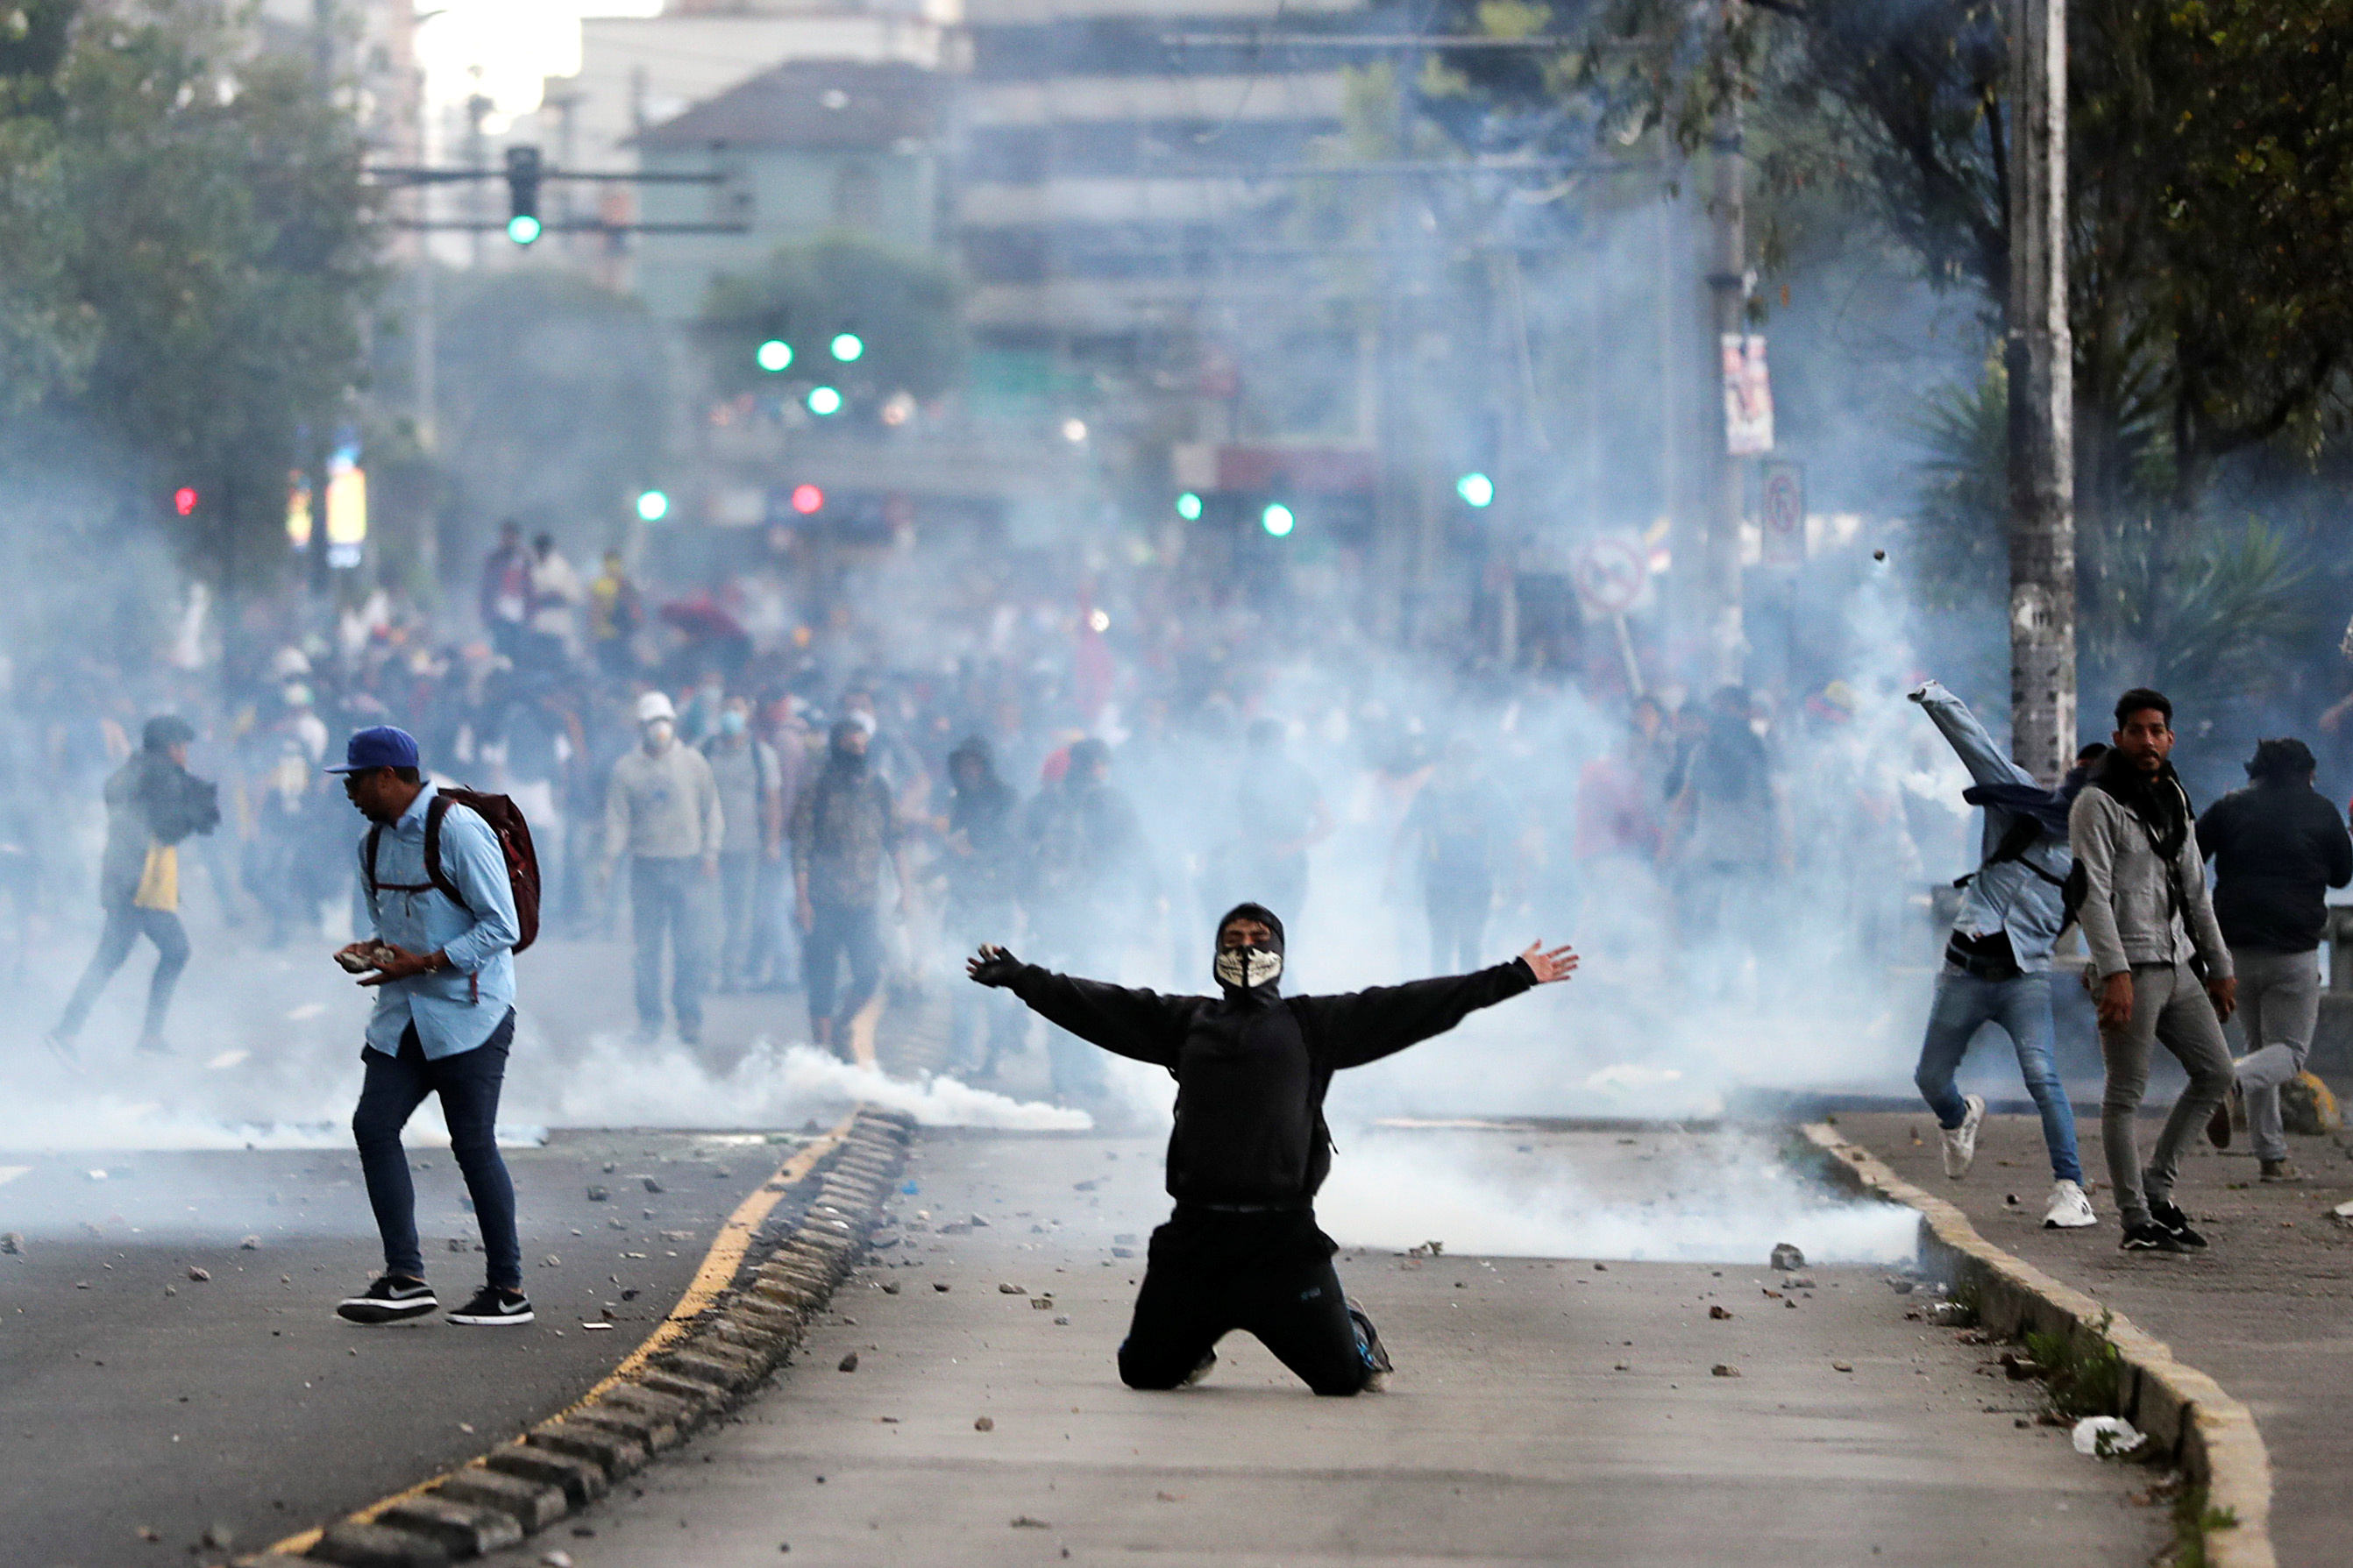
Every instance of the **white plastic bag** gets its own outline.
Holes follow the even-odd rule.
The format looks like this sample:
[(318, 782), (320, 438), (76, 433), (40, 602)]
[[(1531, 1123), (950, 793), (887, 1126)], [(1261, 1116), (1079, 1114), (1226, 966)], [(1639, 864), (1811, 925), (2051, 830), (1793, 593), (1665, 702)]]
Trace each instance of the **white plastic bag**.
[(2083, 1417), (2072, 1429), (2073, 1445), (2080, 1454), (2103, 1458), (2117, 1457), (2134, 1452), (2146, 1443), (2147, 1436), (2121, 1417), (2110, 1415)]

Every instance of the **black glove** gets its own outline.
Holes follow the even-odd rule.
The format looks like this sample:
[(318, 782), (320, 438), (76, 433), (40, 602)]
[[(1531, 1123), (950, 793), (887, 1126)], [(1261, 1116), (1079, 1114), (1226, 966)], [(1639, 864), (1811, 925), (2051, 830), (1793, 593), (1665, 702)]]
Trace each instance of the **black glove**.
[(967, 963), (967, 973), (972, 980), (987, 986), (999, 987), (1009, 985), (1026, 966), (1006, 949), (986, 943)]

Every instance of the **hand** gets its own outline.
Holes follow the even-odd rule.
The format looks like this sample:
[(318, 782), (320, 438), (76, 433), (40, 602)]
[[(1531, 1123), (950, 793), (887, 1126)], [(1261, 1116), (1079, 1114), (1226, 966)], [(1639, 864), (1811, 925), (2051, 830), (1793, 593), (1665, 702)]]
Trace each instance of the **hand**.
[(2134, 988), (2130, 973), (2126, 971), (2110, 974), (2102, 981), (2097, 1001), (2097, 1022), (2102, 1028), (2122, 1028), (2130, 1023), (2134, 1010)]
[(1580, 961), (1571, 946), (1565, 944), (1547, 952), (1539, 938), (1518, 955), (1534, 974), (1538, 984), (1565, 981), (1570, 978), (1578, 968)]
[(1924, 701), (1930, 683), (1925, 682), (1907, 692), (1907, 700), (1915, 703), (1920, 703)]
[(378, 968), (375, 973), (362, 978), (356, 983), (363, 987), (373, 987), (426, 973), (438, 967), (441, 961), (438, 953), (414, 953), (389, 942), (380, 942), (376, 955)]
[(2236, 976), (2227, 976), (2208, 981), (2206, 986), (2219, 1019), (2226, 1022), (2236, 1011)]
[(1007, 986), (1025, 966), (1007, 950), (995, 944), (983, 943), (974, 957), (967, 961), (967, 975), (976, 983), (994, 987)]

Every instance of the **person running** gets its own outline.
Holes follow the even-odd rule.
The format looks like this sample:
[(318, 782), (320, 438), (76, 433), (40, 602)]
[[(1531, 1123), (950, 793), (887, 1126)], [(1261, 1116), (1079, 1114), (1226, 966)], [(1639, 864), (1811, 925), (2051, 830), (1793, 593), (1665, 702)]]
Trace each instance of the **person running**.
[(194, 834), (211, 834), (220, 822), (216, 786), (193, 777), (185, 766), (195, 731), (185, 719), (163, 714), (144, 725), (142, 749), (110, 778), (103, 791), (110, 826), (100, 864), (100, 898), (105, 919), (100, 942), (47, 1044), (69, 1066), (79, 1065), (78, 1037), (95, 1002), (143, 934), (158, 950), (137, 1050), (153, 1055), (169, 1055), (163, 1030), (176, 984), (189, 959), (190, 948), (178, 909), (178, 843)]
[(1379, 1384), (1391, 1366), (1369, 1317), (1344, 1296), (1332, 1259), (1337, 1245), (1316, 1226), (1313, 1200), (1329, 1170), (1333, 1146), (1321, 1108), (1334, 1072), (1374, 1061), (1451, 1029), (1472, 1012), (1572, 974), (1578, 962), (1570, 948), (1533, 943), (1511, 962), (1472, 973), (1342, 994), (1283, 998), (1280, 990), (1285, 940), (1282, 921), (1265, 907), (1243, 902), (1218, 922), (1213, 968), (1220, 996), (1171, 996), (1054, 973), (1022, 963), (999, 945), (984, 944), (966, 968), (975, 982), (1007, 988), (1040, 1016), (1109, 1052), (1166, 1068), (1178, 1085), (1166, 1175), (1176, 1211), (1153, 1235), (1129, 1331), (1117, 1354), (1122, 1381), (1137, 1389), (1171, 1389), (1208, 1375), (1219, 1338), (1235, 1329), (1250, 1332), (1319, 1395), (1351, 1395)]
[(2262, 1182), (2281, 1183), (2302, 1179), (2288, 1157), (2280, 1103), (2281, 1086), (2302, 1074), (2316, 1023), (2320, 985), (2319, 947), (2326, 923), (2326, 889), (2353, 883), (2353, 837), (2335, 807), (2313, 788), (2316, 760), (2302, 741), (2285, 738), (2261, 740), (2245, 767), (2250, 784), (2218, 800), (2197, 826), (2198, 847), (2215, 863), (2214, 910), (2238, 980), (2242, 1034), (2250, 1049), (2236, 1061), (2232, 1101), (2216, 1108), (2208, 1132), (2216, 1147), (2229, 1147), (2235, 1110), (2251, 1131)]
[(2078, 1228), (2097, 1223), (2084, 1186), (2073, 1110), (2055, 1066), (2050, 971), (2053, 948), (2065, 923), (2063, 891), (2073, 862), (2066, 840), (2068, 809), (2104, 748), (2086, 748), (2059, 791), (2044, 790), (2026, 770), (2000, 753), (1983, 726), (1958, 698), (1932, 679), (1909, 693), (1947, 741), (1975, 782), (1962, 798), (1985, 812), (1980, 865), (1958, 884), (1964, 890), (1935, 987), (1915, 1080), (1942, 1129), (1943, 1163), (1947, 1177), (1964, 1178), (1973, 1163), (1985, 1100), (1956, 1092), (1955, 1076), (1975, 1035), (1990, 1023), (2010, 1039), (2026, 1089), (2039, 1112), (2054, 1182), (2042, 1223), (2049, 1228)]
[[(2175, 741), (2170, 700), (2149, 689), (2133, 689), (2116, 701), (2114, 749), (2103, 758), (2069, 810), (2069, 841), (2084, 889), (2078, 920), (2090, 954), (2106, 1077), (2102, 1106), (2102, 1141), (2123, 1226), (2122, 1248), (2133, 1252), (2182, 1252), (2209, 1245), (2171, 1197), (2184, 1146), (2225, 1097), (2233, 1079), (2221, 1025), (2235, 1008), (2235, 973), (2209, 896), (2190, 802), (2168, 759)], [(2161, 1043), (2179, 1060), (2189, 1079), (2167, 1119), (2145, 1171), (2140, 1164), (2135, 1122), (2146, 1090), (2153, 1043)]]
[(452, 801), (435, 807), (439, 787), (421, 775), (417, 742), (404, 730), (380, 725), (351, 735), (344, 763), (325, 771), (343, 775), (346, 796), (371, 826), (359, 843), (353, 929), (364, 934), (334, 956), (377, 994), (362, 1055), (366, 1075), (352, 1126), (385, 1255), (385, 1273), (336, 1309), (347, 1321), (374, 1325), (415, 1319), (436, 1311), (439, 1302), (425, 1277), (415, 1217), (415, 1194), (400, 1131), (425, 1098), (437, 1093), (487, 1252), (487, 1282), (448, 1321), (463, 1326), (513, 1326), (533, 1321), (533, 1306), (522, 1290), (513, 1187), (494, 1137), (499, 1100), (515, 1024), (513, 949), (521, 930), (504, 853), (497, 835), (477, 812)]

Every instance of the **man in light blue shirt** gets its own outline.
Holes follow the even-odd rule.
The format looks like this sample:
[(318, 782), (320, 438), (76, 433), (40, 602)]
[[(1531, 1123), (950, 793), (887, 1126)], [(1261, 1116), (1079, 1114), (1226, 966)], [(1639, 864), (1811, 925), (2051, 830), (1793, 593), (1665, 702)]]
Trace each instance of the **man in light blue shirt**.
[(1962, 881), (1963, 896), (1936, 984), (1915, 1082), (1941, 1125), (1944, 1170), (1956, 1180), (1967, 1174), (1986, 1106), (1982, 1096), (1958, 1094), (1954, 1079), (1972, 1038), (1989, 1022), (2010, 1036), (2026, 1087), (2040, 1113), (2055, 1183), (2043, 1222), (2048, 1228), (2076, 1228), (2096, 1223), (2084, 1187), (2072, 1108), (2055, 1068), (2050, 974), (2053, 950), (2064, 924), (2063, 891), (2072, 863), (2065, 822), (2068, 803), (2080, 784), (2080, 765), (2065, 790), (2052, 792), (2000, 752), (1965, 703), (1933, 680), (1911, 692), (1969, 772), (1973, 781), (1963, 799), (1985, 811), (1981, 864)]
[(352, 1124), (386, 1259), (385, 1274), (337, 1310), (349, 1321), (375, 1324), (422, 1317), (439, 1305), (425, 1276), (414, 1216), (414, 1191), (400, 1131), (426, 1096), (438, 1093), (488, 1255), (488, 1282), (449, 1321), (466, 1326), (503, 1326), (531, 1322), (533, 1310), (522, 1290), (512, 1185), (493, 1136), (499, 1099), (514, 1026), (513, 949), (521, 931), (504, 852), (495, 833), (480, 816), (421, 776), (417, 742), (402, 730), (381, 725), (353, 733), (342, 766), (348, 797), (372, 826), (360, 842), (353, 929), (362, 936), (334, 956), (378, 994), (362, 1052), (367, 1076)]

